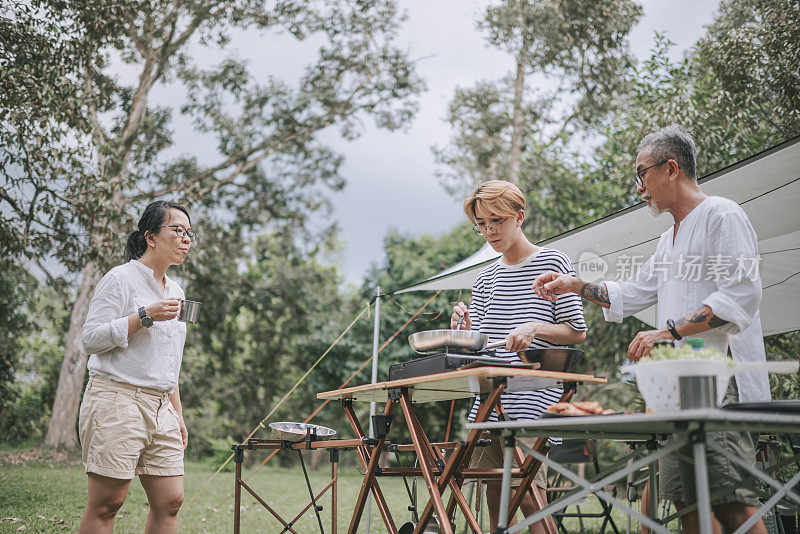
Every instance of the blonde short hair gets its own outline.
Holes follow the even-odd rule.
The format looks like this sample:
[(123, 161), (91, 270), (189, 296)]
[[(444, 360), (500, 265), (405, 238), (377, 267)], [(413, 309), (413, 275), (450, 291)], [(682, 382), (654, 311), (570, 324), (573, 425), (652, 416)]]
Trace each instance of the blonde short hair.
[(519, 210), (524, 210), (526, 202), (525, 197), (517, 186), (507, 181), (499, 180), (492, 180), (478, 185), (476, 188), (464, 202), (463, 209), (469, 220), (475, 225), (476, 221), (476, 207), (479, 206), (496, 215), (510, 217), (515, 216)]

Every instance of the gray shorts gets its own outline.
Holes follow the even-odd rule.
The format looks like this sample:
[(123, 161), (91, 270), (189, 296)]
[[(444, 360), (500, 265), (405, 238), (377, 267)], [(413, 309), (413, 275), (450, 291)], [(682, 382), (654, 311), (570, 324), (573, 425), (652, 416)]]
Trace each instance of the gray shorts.
[[(751, 506), (758, 506), (758, 501), (755, 491), (755, 481), (747, 472), (720, 454), (707, 449), (707, 463), (712, 506), (734, 503), (740, 503)], [(663, 499), (688, 503), (696, 502), (695, 482), (693, 464), (689, 460), (692, 456), (692, 449), (687, 446), (672, 454), (661, 459), (659, 463), (659, 496)], [(757, 434), (734, 432), (715, 432), (706, 434), (706, 440), (713, 443), (747, 461), (752, 465), (755, 461), (755, 448), (758, 438)], [(735, 382), (732, 378), (723, 401), (730, 402), (738, 402), (738, 390)], [(661, 443), (665, 445), (672, 443), (673, 437)]]

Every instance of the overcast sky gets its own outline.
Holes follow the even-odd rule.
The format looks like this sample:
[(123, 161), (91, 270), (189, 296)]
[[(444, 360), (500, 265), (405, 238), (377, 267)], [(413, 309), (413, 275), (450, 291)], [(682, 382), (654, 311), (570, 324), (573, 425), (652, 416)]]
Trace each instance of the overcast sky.
[[(501, 78), (513, 69), (513, 57), (487, 46), (475, 23), (484, 3), (474, 0), (400, 0), (400, 5), (407, 10), (408, 18), (400, 35), (399, 47), (409, 50), (412, 58), (425, 58), (418, 62), (418, 71), (426, 80), (428, 91), (421, 95), (419, 113), (406, 131), (386, 132), (369, 126), (362, 137), (350, 143), (331, 134), (323, 138), (346, 157), (342, 172), (347, 181), (345, 190), (332, 196), (334, 215), (339, 224), (345, 247), (341, 254), (341, 270), (347, 282), (359, 284), (370, 264), (383, 260), (382, 241), (390, 227), (414, 235), (423, 233), (440, 234), (464, 220), (459, 201), (443, 191), (436, 177), (432, 145), (446, 145), (450, 132), (445, 117), (447, 106), (457, 86), (472, 86), (477, 80)], [(719, 2), (709, 0), (653, 0), (644, 2), (644, 16), (631, 35), (632, 50), (639, 59), (646, 57), (652, 45), (654, 32), (665, 32), (670, 40), (676, 43), (673, 53), (676, 59), (702, 35), (704, 26), (712, 20)], [(218, 57), (207, 56), (208, 62), (214, 62), (233, 52), (249, 60), (254, 74), (267, 73), (286, 79), (296, 78), (316, 51), (316, 44), (271, 40), (268, 36), (245, 33), (236, 36), (228, 49)], [(177, 152), (190, 152), (201, 156), (210, 145), (194, 133), (189, 122), (176, 113), (174, 127)], [(152, 103), (179, 105), (183, 98), (179, 85), (154, 89)]]

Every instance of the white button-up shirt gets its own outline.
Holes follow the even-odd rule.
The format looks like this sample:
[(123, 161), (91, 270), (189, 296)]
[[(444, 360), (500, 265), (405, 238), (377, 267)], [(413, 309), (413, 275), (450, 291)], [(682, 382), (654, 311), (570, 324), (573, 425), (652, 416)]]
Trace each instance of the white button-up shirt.
[[(704, 338), (706, 347), (714, 347), (726, 355), (729, 347), (733, 358), (738, 361), (766, 361), (763, 337), (758, 310), (762, 295), (756, 234), (743, 210), (732, 200), (713, 196), (707, 198), (692, 210), (680, 223), (673, 242), (674, 226), (661, 235), (654, 255), (645, 262), (634, 277), (627, 281), (606, 281), (611, 308), (603, 309), (606, 320), (619, 322), (625, 317), (657, 304), (657, 328), (664, 328), (668, 319), (677, 320), (705, 305), (718, 317), (729, 323), (693, 336)], [(768, 378), (764, 371), (736, 375), (740, 402), (763, 402), (771, 399)]]
[(143, 328), (128, 339), (128, 315), (137, 312), (139, 308), (167, 298), (185, 299), (184, 292), (176, 282), (167, 276), (163, 293), (155, 279), (153, 270), (136, 260), (132, 260), (126, 264), (114, 267), (99, 281), (90, 304), (82, 335), (84, 350), (89, 353), (88, 368), (90, 374), (121, 382), (171, 393), (177, 387), (186, 333), (186, 325), (176, 319), (165, 321), (156, 321), (151, 328)]

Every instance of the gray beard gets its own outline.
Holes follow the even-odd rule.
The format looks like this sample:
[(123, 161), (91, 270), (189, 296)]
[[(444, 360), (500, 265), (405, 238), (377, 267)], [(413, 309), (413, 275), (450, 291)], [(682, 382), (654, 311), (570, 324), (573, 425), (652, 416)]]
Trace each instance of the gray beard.
[(651, 216), (655, 217), (659, 217), (663, 212), (654, 200), (651, 197), (651, 201), (648, 206), (649, 210)]

